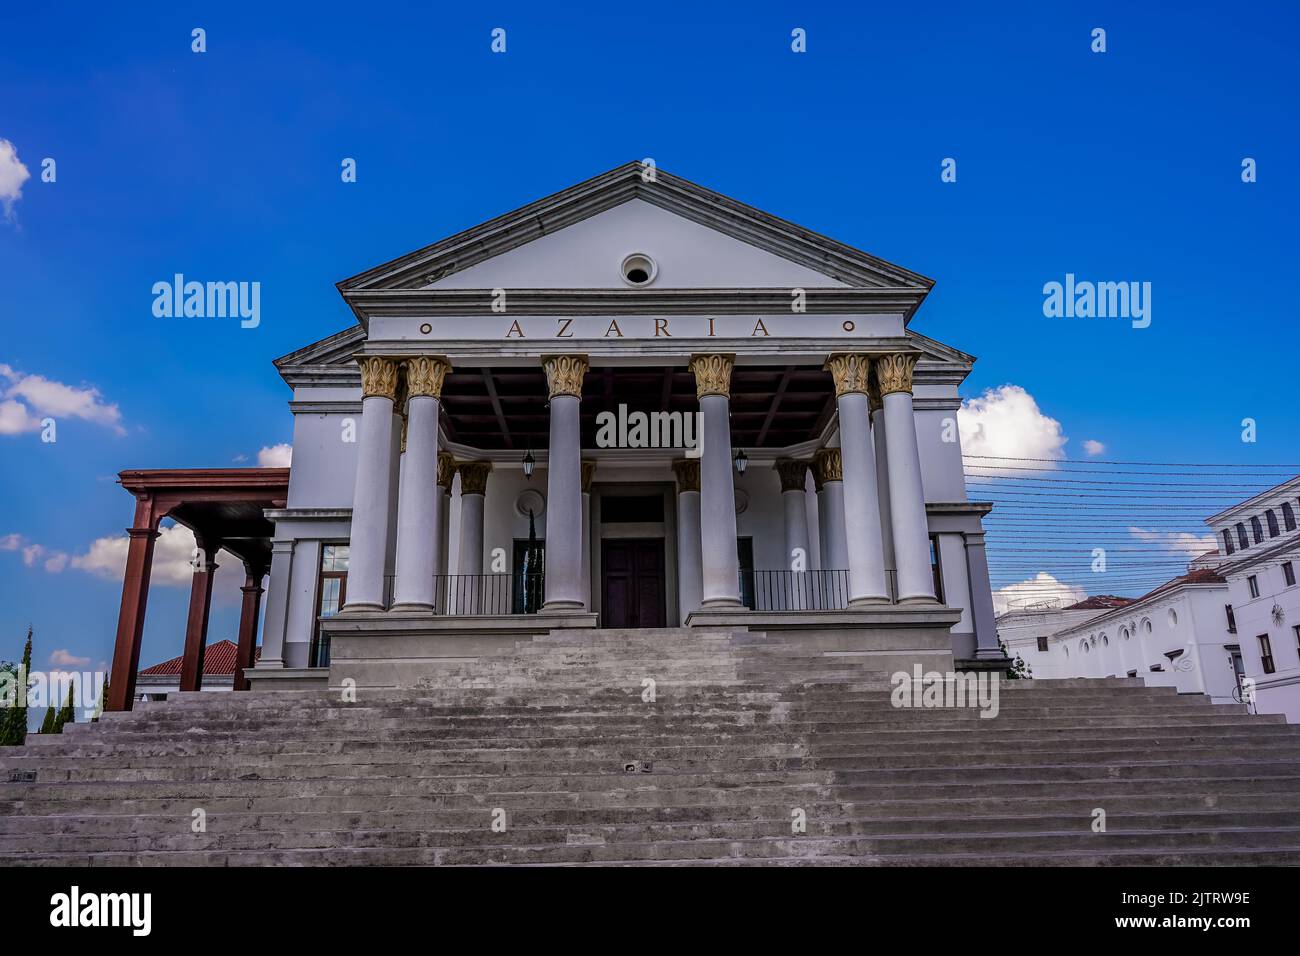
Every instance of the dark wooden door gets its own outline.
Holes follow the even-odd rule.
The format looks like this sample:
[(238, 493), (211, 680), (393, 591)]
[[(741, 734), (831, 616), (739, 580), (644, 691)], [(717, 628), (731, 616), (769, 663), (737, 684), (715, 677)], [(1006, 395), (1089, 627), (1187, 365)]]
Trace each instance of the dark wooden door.
[(663, 627), (666, 621), (664, 544), (662, 539), (610, 539), (602, 541), (602, 627)]

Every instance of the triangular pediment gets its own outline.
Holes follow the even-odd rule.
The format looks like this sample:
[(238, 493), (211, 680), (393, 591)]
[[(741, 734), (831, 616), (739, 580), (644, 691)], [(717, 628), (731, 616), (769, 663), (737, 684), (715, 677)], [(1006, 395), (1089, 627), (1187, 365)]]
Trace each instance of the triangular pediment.
[(656, 277), (645, 289), (768, 289), (797, 288), (916, 292), (923, 296), (933, 284), (930, 279), (665, 172), (630, 163), (339, 283), (343, 295), (406, 290), (451, 291), (471, 289), (628, 289), (620, 266), (627, 255), (643, 252), (656, 263)]

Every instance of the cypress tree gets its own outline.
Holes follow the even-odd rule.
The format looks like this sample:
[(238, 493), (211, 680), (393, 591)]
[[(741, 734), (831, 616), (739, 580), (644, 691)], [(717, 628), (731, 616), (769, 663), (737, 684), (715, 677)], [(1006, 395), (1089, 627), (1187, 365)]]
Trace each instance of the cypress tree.
[(62, 708), (58, 711), (53, 732), (61, 734), (64, 726), (70, 723), (75, 723), (74, 706), (74, 685), (69, 682), (68, 695), (67, 700)]
[(20, 745), (24, 743), (27, 732), (27, 682), (30, 678), (33, 631), (30, 624), (21, 665), (16, 675), (19, 679), (16, 686), (14, 706), (6, 709), (0, 720), (0, 745)]

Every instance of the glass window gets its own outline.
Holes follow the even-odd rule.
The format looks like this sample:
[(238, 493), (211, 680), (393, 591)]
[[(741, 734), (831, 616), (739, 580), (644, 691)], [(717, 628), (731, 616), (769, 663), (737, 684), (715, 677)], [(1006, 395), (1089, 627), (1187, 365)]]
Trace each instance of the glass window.
[(1226, 616), (1227, 620), (1227, 628), (1230, 633), (1236, 633), (1236, 629), (1235, 616), (1231, 605), (1225, 605)]
[(1277, 519), (1273, 509), (1266, 510), (1265, 516), (1269, 534), (1270, 537), (1275, 537), (1279, 535), (1280, 531)]
[(1275, 664), (1271, 649), (1270, 635), (1264, 634), (1258, 636), (1261, 658), (1262, 669), (1265, 674), (1271, 674), (1275, 672)]
[(1286, 531), (1291, 531), (1296, 529), (1296, 520), (1294, 511), (1290, 503), (1282, 503), (1283, 524)]
[(1225, 553), (1228, 555), (1232, 555), (1235, 551), (1235, 547), (1232, 538), (1231, 532), (1229, 529), (1225, 529), (1222, 533), (1225, 547)]
[(1048, 638), (1045, 636), (1041, 636), (1037, 638), (1037, 645), (1038, 651), (1044, 653), (1048, 652)]
[(1238, 541), (1240, 548), (1244, 550), (1249, 547), (1249, 540), (1243, 523), (1239, 522), (1236, 525)]
[(315, 667), (329, 666), (329, 651), (327, 642), (322, 642), (319, 630), (319, 619), (334, 616), (341, 611), (346, 601), (346, 590), (349, 554), (349, 546), (345, 544), (323, 544), (317, 590), (318, 596), (318, 614), (313, 626), (312, 638), (309, 653), (309, 665)]
[(1250, 595), (1251, 598), (1258, 598), (1260, 594), (1257, 578), (1254, 574), (1247, 577), (1247, 581)]
[(1254, 543), (1258, 544), (1263, 542), (1264, 538), (1262, 525), (1258, 517), (1251, 517), (1251, 528), (1253, 535)]
[(1282, 563), (1282, 571), (1286, 586), (1294, 586), (1296, 582), (1295, 572), (1292, 561)]

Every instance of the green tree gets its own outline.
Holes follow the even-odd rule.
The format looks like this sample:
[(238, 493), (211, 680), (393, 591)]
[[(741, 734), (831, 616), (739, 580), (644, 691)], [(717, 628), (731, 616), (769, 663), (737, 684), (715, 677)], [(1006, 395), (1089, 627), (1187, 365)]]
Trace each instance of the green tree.
[(33, 629), (29, 625), (21, 666), (17, 669), (11, 664), (4, 668), (13, 675), (16, 682), (14, 706), (6, 708), (0, 718), (0, 745), (22, 745), (25, 741), (27, 730), (27, 682), (30, 678), (33, 636)]
[[(1032, 672), (1029, 666), (1018, 653), (1005, 672), (1006, 679), (1032, 679)], [(1011, 659), (1007, 646), (999, 636), (999, 646), (1005, 657)]]
[(63, 727), (70, 723), (75, 723), (74, 706), (74, 685), (69, 681), (68, 695), (67, 699), (63, 707), (58, 711), (53, 732), (62, 734)]

